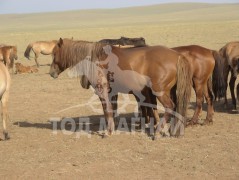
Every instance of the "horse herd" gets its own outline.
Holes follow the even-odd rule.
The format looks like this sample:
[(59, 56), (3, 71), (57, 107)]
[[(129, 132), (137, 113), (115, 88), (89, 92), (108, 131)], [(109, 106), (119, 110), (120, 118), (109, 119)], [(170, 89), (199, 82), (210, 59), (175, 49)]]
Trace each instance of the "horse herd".
[[(214, 108), (213, 107), (213, 101), (221, 98), (225, 98), (225, 106), (228, 103), (226, 94), (229, 72), (231, 72), (230, 82), (229, 82), (232, 101), (233, 109), (237, 108), (235, 95), (234, 91), (236, 78), (239, 71), (239, 42), (229, 42), (218, 51), (205, 48), (197, 45), (193, 45), (170, 48), (162, 46), (146, 46), (144, 38), (130, 38), (122, 37), (119, 39), (105, 39), (98, 42), (91, 42), (68, 39), (62, 39), (50, 41), (39, 41), (29, 44), (25, 51), (24, 56), (29, 59), (31, 50), (35, 55), (35, 62), (39, 68), (38, 58), (40, 54), (47, 55), (52, 55), (53, 60), (51, 65), (49, 74), (54, 78), (58, 77), (60, 73), (69, 68), (71, 72), (74, 71), (76, 76), (80, 76), (82, 88), (88, 89), (91, 85), (99, 97), (102, 104), (104, 114), (108, 124), (106, 136), (112, 134), (115, 128), (114, 119), (116, 117), (118, 93), (133, 94), (138, 102), (140, 117), (149, 123), (150, 119), (154, 119), (154, 135), (161, 133), (163, 135), (180, 136), (184, 134), (184, 128), (186, 125), (186, 113), (191, 94), (191, 86), (195, 90), (196, 96), (196, 108), (193, 116), (188, 125), (198, 124), (199, 116), (202, 110), (202, 104), (205, 98), (207, 105), (207, 115), (204, 124), (211, 124), (213, 121)], [(2, 106), (3, 136), (2, 140), (9, 139), (6, 127), (6, 122), (8, 119), (8, 112), (7, 107), (11, 77), (8, 71), (13, 71), (14, 60), (17, 60), (17, 48), (14, 46), (0, 45), (0, 87), (0, 97)], [(160, 119), (157, 110), (157, 99), (165, 109), (164, 117)], [(133, 45), (133, 47), (122, 48), (115, 45), (123, 46), (128, 45)], [(237, 97), (239, 102), (239, 83), (237, 86)], [(168, 128), (167, 122), (171, 122)]]

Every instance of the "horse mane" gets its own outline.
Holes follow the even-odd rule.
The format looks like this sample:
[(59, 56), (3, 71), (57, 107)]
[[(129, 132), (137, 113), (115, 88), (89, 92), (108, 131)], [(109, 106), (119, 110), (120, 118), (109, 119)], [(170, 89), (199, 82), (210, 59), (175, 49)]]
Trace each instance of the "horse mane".
[(97, 42), (79, 41), (75, 41), (64, 39), (63, 42), (63, 44), (60, 51), (58, 52), (60, 53), (62, 66), (66, 68), (75, 66), (78, 63), (82, 60), (83, 60), (87, 57), (91, 57), (91, 61), (97, 60), (96, 59), (101, 57), (104, 53), (103, 48), (105, 45), (105, 44)]

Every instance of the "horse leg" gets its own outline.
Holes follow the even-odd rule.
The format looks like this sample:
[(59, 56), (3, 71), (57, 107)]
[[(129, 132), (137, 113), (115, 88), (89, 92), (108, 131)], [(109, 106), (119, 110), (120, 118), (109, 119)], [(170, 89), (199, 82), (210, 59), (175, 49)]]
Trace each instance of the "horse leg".
[(118, 98), (118, 94), (116, 95), (115, 95), (111, 97), (111, 101), (113, 109), (113, 117), (117, 117), (118, 116), (117, 111), (118, 106), (117, 102)]
[(226, 85), (226, 89), (224, 103), (225, 106), (228, 107), (227, 94), (228, 80), (229, 71), (229, 67), (225, 69), (224, 76), (224, 80)]
[(10, 70), (11, 74), (14, 74), (14, 58), (11, 58), (10, 61), (10, 66), (11, 72)]
[(233, 110), (236, 110), (236, 100), (234, 91), (236, 78), (232, 72), (231, 75), (231, 76), (229, 84), (230, 88), (231, 97), (232, 97)]
[(168, 128), (166, 123), (168, 122), (170, 118), (174, 108), (174, 104), (170, 97), (170, 92), (166, 92), (162, 93), (162, 95), (158, 96), (157, 97), (157, 98), (161, 104), (162, 104), (165, 109), (165, 112), (163, 117), (161, 121), (159, 122), (161, 123), (156, 124), (157, 130), (155, 130), (165, 136), (169, 136), (170, 135), (169, 132), (169, 128)]
[(9, 120), (8, 109), (7, 110), (8, 99), (9, 93), (7, 90), (3, 95), (1, 100), (2, 108), (2, 113), (3, 129), (3, 140), (6, 140), (10, 138), (8, 134), (6, 125), (8, 120)]
[(38, 68), (40, 67), (40, 66), (37, 60), (39, 56), (39, 53), (38, 53), (34, 51), (35, 57), (35, 61)]
[(171, 90), (170, 95), (172, 100), (175, 105), (174, 111), (176, 111), (177, 102), (176, 89), (176, 84)]
[(114, 131), (115, 126), (114, 122), (113, 113), (113, 107), (110, 101), (106, 100), (108, 98), (100, 98), (100, 100), (102, 104), (103, 109), (105, 117), (108, 123), (107, 132), (108, 130), (108, 135), (112, 135), (112, 134)]
[(198, 124), (199, 116), (202, 110), (203, 94), (203, 92), (202, 85), (200, 84), (201, 83), (195, 80), (194, 82), (195, 86), (194, 90), (195, 88), (196, 98), (196, 108), (192, 119), (191, 120), (189, 124), (190, 125)]
[(147, 100), (149, 104), (151, 107), (146, 108), (148, 109), (148, 115), (149, 113), (151, 118), (152, 116), (154, 119), (154, 124), (156, 129), (156, 125), (159, 124), (160, 120), (157, 108), (157, 100), (155, 95), (153, 95), (151, 90), (148, 90), (148, 94), (147, 99), (149, 100)]
[[(205, 122), (205, 124), (209, 124), (213, 123), (213, 115), (214, 113), (213, 104), (212, 100), (213, 102), (213, 96), (211, 91), (209, 87), (208, 86), (207, 84), (205, 87), (204, 85), (204, 89), (203, 91), (207, 104), (208, 108), (207, 106), (207, 114)], [(209, 81), (211, 80), (208, 80), (208, 83), (210, 83)]]
[(10, 73), (11, 72), (13, 75), (13, 66), (12, 62), (10, 58), (6, 58), (6, 64), (5, 64), (7, 67)]

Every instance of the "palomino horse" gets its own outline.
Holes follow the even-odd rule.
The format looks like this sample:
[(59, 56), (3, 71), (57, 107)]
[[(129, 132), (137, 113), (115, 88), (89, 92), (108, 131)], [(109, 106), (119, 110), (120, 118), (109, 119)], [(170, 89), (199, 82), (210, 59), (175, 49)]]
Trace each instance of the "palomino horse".
[[(184, 116), (186, 115), (187, 105), (190, 98), (191, 88), (191, 82), (192, 76), (188, 60), (180, 54), (168, 48), (160, 46), (123, 49), (105, 44), (80, 41), (61, 40), (61, 37), (53, 51), (53, 61), (50, 70), (50, 75), (55, 78), (57, 78), (61, 72), (68, 68), (73, 68), (77, 66), (82, 66), (81, 62), (86, 62), (87, 58), (91, 63), (86, 63), (88, 67), (82, 67), (83, 72), (79, 73), (82, 75), (86, 75), (90, 83), (99, 97), (101, 101), (106, 119), (108, 123), (108, 133), (111, 134), (114, 130), (113, 109), (111, 99), (116, 94), (120, 92), (127, 93), (127, 89), (133, 92), (140, 91), (145, 87), (150, 87), (153, 93), (166, 109), (164, 116), (162, 125), (157, 124), (157, 130), (162, 131), (163, 126), (170, 117), (174, 107), (174, 105), (170, 97), (170, 92), (177, 82), (177, 112), (176, 125), (171, 134), (174, 135), (183, 135), (184, 131)], [(111, 71), (114, 66), (117, 68), (116, 75)], [(145, 97), (144, 97), (139, 101), (142, 102)]]
[(6, 66), (7, 66), (9, 70), (11, 69), (12, 74), (13, 72), (14, 60), (17, 60), (18, 59), (17, 52), (17, 47), (15, 46), (4, 46), (0, 47), (0, 61), (3, 61)]
[(9, 139), (8, 132), (7, 134), (6, 124), (9, 118), (8, 113), (8, 108), (7, 106), (9, 94), (10, 84), (11, 78), (10, 80), (10, 75), (7, 68), (6, 67), (1, 61), (0, 64), (0, 98), (2, 110), (2, 114), (3, 128), (3, 138), (0, 140), (5, 140)]
[[(219, 50), (219, 52), (225, 59), (227, 63), (227, 64), (224, 69), (224, 75), (225, 83), (227, 84), (229, 72), (231, 72), (230, 82), (229, 83), (232, 100), (233, 108), (235, 111), (237, 107), (236, 103), (235, 92), (234, 93), (235, 86), (235, 82), (237, 78), (237, 76), (239, 72), (239, 42), (231, 42), (229, 43), (228, 43)], [(227, 106), (227, 97), (225, 93), (225, 103)]]
[(38, 68), (39, 66), (39, 64), (37, 60), (40, 54), (47, 55), (51, 55), (54, 47), (55, 47), (55, 46), (57, 42), (56, 40), (51, 40), (53, 41), (40, 41), (34, 42), (29, 44), (26, 49), (24, 55), (27, 59), (30, 59), (30, 54), (31, 50), (34, 52), (35, 56), (35, 61)]

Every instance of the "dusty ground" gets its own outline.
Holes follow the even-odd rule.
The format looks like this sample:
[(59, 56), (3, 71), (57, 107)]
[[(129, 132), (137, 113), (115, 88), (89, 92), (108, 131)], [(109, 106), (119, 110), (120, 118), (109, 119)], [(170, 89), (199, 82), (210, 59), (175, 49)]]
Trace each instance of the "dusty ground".
[[(82, 178), (93, 179), (113, 179), (192, 179), (239, 179), (239, 140), (239, 120), (238, 112), (233, 112), (224, 108), (222, 102), (215, 103), (215, 109), (214, 124), (210, 126), (199, 126), (186, 129), (185, 138), (164, 138), (153, 141), (144, 133), (137, 132), (133, 134), (122, 132), (109, 138), (103, 139), (96, 131), (99, 126), (99, 120), (103, 113), (95, 113), (90, 107), (86, 106), (71, 109), (63, 112), (56, 113), (61, 110), (75, 105), (87, 103), (94, 92), (80, 88), (78, 79), (70, 79), (64, 72), (56, 81), (47, 74), (50, 68), (47, 64), (51, 63), (51, 57), (41, 56), (39, 61), (42, 65), (38, 73), (33, 74), (13, 75), (9, 107), (11, 121), (7, 124), (11, 138), (9, 141), (0, 142), (0, 179), (19, 179), (46, 178), (50, 179), (67, 178), (78, 179)], [(215, 49), (222, 47), (226, 42), (238, 39), (239, 21), (228, 21), (219, 22), (191, 22), (179, 24), (169, 23), (158, 25), (133, 26), (91, 28), (85, 27), (77, 29), (62, 29), (56, 32), (54, 29), (41, 31), (18, 31), (14, 29), (12, 33), (2, 32), (0, 36), (2, 42), (18, 45), (20, 62), (27, 65), (34, 65), (34, 61), (28, 61), (23, 57), (23, 53), (28, 43), (35, 40), (54, 39), (61, 36), (66, 37), (73, 36), (77, 38), (89, 40), (96, 40), (108, 37), (117, 37), (121, 35), (132, 36), (144, 36), (149, 44), (163, 44), (170, 47), (188, 44), (198, 44)], [(71, 117), (76, 118), (89, 116), (91, 120), (90, 126), (93, 133), (89, 139), (85, 134), (77, 138), (77, 133), (66, 131), (72, 135), (66, 135), (58, 127), (57, 134), (53, 133), (52, 124), (48, 121), (52, 118)], [(131, 118), (134, 106), (130, 105), (127, 109), (127, 113), (120, 116)], [(189, 111), (189, 117), (192, 116), (195, 99), (193, 94)], [(205, 110), (201, 118), (205, 119)]]

